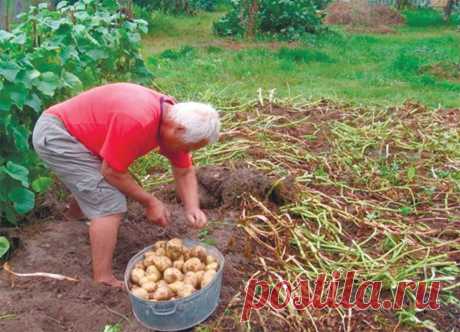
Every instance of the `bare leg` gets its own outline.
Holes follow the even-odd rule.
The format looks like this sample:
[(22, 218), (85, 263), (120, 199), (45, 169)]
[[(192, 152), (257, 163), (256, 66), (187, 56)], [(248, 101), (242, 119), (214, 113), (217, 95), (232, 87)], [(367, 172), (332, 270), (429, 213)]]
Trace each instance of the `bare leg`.
[(123, 288), (123, 283), (113, 275), (112, 266), (112, 262), (113, 254), (117, 240), (118, 230), (120, 222), (122, 218), (122, 214), (116, 214), (91, 220), (89, 231), (91, 247), (92, 257), (93, 277), (95, 281), (115, 287)]
[(66, 211), (64, 212), (64, 216), (69, 220), (73, 221), (74, 220), (78, 220), (85, 219), (85, 217), (80, 208), (78, 203), (74, 197), (72, 196), (70, 200), (68, 205), (66, 207)]

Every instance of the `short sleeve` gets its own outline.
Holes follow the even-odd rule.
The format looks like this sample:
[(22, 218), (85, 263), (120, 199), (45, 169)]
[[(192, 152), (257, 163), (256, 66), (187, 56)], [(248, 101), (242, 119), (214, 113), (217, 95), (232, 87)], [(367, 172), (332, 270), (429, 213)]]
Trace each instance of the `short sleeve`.
[(179, 168), (189, 168), (193, 166), (193, 163), (191, 154), (192, 153), (183, 151), (177, 152), (172, 152), (161, 146), (160, 147), (160, 154), (166, 157), (174, 167)]
[(123, 115), (115, 115), (111, 120), (104, 142), (100, 151), (100, 155), (114, 170), (121, 172), (126, 172), (128, 168), (136, 159), (142, 155), (143, 146), (147, 140), (142, 127), (138, 122)]

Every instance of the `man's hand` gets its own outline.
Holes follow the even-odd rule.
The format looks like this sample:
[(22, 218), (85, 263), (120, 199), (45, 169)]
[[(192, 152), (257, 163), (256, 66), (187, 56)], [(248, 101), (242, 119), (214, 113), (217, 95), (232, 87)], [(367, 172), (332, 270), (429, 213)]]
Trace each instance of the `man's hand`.
[(170, 213), (166, 206), (159, 200), (153, 197), (150, 201), (145, 207), (145, 212), (146, 216), (149, 221), (162, 227), (168, 226), (170, 221)]
[(185, 213), (188, 221), (191, 225), (192, 227), (196, 228), (200, 228), (204, 227), (207, 223), (207, 218), (203, 211), (198, 208), (193, 208), (195, 209), (187, 209)]

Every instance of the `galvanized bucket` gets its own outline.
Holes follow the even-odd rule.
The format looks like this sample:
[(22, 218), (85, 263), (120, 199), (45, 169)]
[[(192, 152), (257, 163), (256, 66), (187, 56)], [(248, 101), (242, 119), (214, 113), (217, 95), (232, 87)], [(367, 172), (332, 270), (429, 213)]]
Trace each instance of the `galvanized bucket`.
[[(220, 295), (223, 274), (224, 258), (217, 248), (192, 240), (187, 239), (182, 241), (185, 246), (189, 247), (197, 245), (202, 245), (207, 249), (209, 254), (213, 255), (219, 261), (219, 268), (213, 281), (204, 288), (197, 291), (188, 297), (174, 300), (157, 302), (144, 300), (133, 295), (129, 291), (129, 296), (132, 306), (133, 313), (135, 317), (144, 327), (160, 331), (174, 331), (188, 329), (199, 324), (208, 318), (218, 306)], [(124, 280), (126, 289), (129, 289), (130, 272), (138, 261), (142, 260), (144, 253), (154, 246), (147, 247), (130, 259), (125, 271)]]

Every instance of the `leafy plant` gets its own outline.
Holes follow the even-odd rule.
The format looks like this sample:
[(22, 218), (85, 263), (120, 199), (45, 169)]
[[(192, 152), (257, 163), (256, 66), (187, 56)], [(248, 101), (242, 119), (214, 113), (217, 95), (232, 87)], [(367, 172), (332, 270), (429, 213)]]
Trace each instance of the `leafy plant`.
[(141, 33), (147, 30), (146, 23), (141, 20), (129, 20), (120, 10), (119, 4), (113, 0), (81, 0), (72, 5), (60, 1), (55, 10), (49, 10), (47, 3), (29, 7), (29, 11), (20, 15), (18, 25), (10, 32), (0, 30), (0, 139), (2, 143), (0, 147), (0, 217), (11, 223), (16, 224), (18, 214), (25, 214), (34, 208), (35, 194), (45, 191), (52, 181), (44, 175), (45, 170), (30, 147), (30, 135), (36, 120), (44, 108), (76, 93), (84, 88), (115, 80), (132, 80), (140, 82), (148, 82), (151, 78), (151, 73), (147, 70), (139, 53)]
[(232, 8), (227, 14), (214, 24), (214, 30), (216, 34), (223, 36), (245, 36), (252, 37), (258, 34), (266, 34), (279, 37), (283, 39), (299, 39), (304, 33), (315, 33), (319, 31), (321, 23), (317, 8), (313, 0), (300, 0), (296, 1), (284, 0), (236, 0), (232, 2)]
[(405, 17), (406, 21), (406, 25), (412, 27), (422, 27), (437, 26), (441, 26), (447, 24), (440, 12), (434, 9), (430, 8), (419, 8), (415, 9), (407, 10), (403, 13)]
[(121, 332), (122, 330), (122, 325), (119, 323), (118, 323), (111, 325), (109, 324), (104, 326), (104, 328), (103, 332)]
[(0, 236), (0, 259), (7, 253), (10, 247), (10, 244), (7, 238), (3, 236)]
[(154, 10), (159, 9), (169, 13), (178, 15), (179, 14), (191, 15), (195, 14), (197, 10), (201, 10), (212, 11), (214, 10), (218, 2), (217, 0), (134, 0), (135, 5), (142, 7), (147, 10)]

